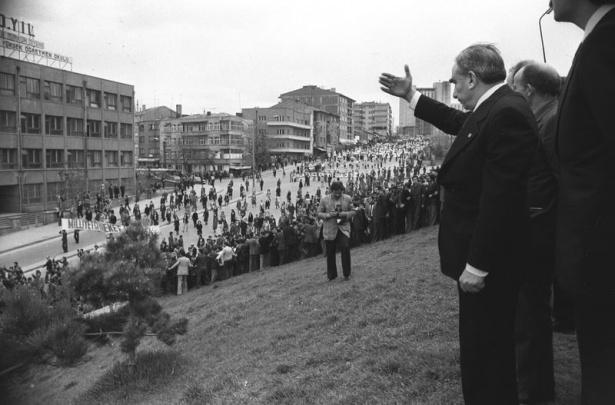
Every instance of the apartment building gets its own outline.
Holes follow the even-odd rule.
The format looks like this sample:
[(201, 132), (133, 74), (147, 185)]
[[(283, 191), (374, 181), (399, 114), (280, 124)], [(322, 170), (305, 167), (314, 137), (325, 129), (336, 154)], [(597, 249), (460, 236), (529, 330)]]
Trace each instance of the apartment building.
[(297, 101), (338, 116), (339, 118), (339, 141), (340, 145), (354, 145), (356, 142), (353, 130), (352, 112), (353, 108), (354, 100), (342, 94), (337, 92), (335, 88), (329, 89), (324, 89), (314, 85), (306, 85), (299, 89), (284, 93), (279, 96), (282, 101)]
[(94, 193), (105, 189), (110, 184), (124, 186), (128, 193), (133, 193), (135, 184), (134, 145), (134, 89), (132, 85), (1, 56), (0, 59), (0, 213), (32, 212), (54, 210), (60, 205), (61, 200), (70, 201), (79, 193), (89, 191)]

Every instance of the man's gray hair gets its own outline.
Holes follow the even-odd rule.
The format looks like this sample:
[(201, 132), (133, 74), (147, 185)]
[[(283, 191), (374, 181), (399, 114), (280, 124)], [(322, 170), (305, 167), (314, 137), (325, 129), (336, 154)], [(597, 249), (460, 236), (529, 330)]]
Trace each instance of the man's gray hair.
[(506, 72), (503, 60), (499, 51), (493, 44), (475, 44), (463, 49), (455, 59), (457, 66), (462, 73), (467, 75), (471, 71), (475, 73), (479, 80), (486, 84), (493, 84), (501, 82), (506, 79)]
[(556, 70), (551, 66), (541, 63), (529, 63), (520, 70), (521, 81), (534, 87), (538, 93), (549, 96), (558, 97), (560, 93), (561, 78)]

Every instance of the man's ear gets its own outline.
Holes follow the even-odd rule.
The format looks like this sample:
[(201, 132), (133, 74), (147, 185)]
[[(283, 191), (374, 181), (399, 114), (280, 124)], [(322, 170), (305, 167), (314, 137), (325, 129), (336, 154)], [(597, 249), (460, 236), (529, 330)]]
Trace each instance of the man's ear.
[(534, 94), (535, 92), (535, 88), (530, 84), (526, 84), (526, 93), (528, 97)]
[(478, 85), (478, 78), (474, 71), (469, 71), (467, 76), (468, 84), (468, 88), (471, 89), (472, 89)]

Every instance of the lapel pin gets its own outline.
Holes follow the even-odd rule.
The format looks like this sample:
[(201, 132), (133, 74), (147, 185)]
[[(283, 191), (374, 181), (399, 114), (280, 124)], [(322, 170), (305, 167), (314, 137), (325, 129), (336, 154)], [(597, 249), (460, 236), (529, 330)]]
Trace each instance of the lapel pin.
[(467, 137), (470, 138), (472, 137), (472, 133), (469, 133)]

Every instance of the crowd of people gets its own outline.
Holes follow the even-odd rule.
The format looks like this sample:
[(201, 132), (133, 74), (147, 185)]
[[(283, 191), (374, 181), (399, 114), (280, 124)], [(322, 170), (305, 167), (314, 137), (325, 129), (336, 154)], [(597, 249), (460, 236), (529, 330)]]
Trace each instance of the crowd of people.
[[(318, 215), (318, 207), (323, 196), (329, 194), (332, 182), (344, 180), (347, 192), (351, 197), (354, 214), (351, 221), (351, 246), (368, 243), (437, 223), (439, 210), (439, 193), (435, 181), (436, 170), (429, 170), (422, 164), (427, 142), (419, 137), (412, 141), (400, 144), (382, 144), (370, 149), (360, 149), (338, 155), (326, 162), (296, 164), (289, 173), (289, 182), (298, 186), (295, 195), (289, 189), (283, 199), (282, 189), (285, 167), (277, 178), (275, 193), (268, 189), (263, 198), (258, 202), (253, 189), (248, 202), (249, 182), (240, 181), (239, 197), (227, 217), (221, 207), (229, 207), (233, 186), (232, 180), (222, 197), (212, 185), (208, 193), (201, 189), (202, 218), (197, 212), (196, 192), (179, 189), (169, 195), (162, 195), (159, 212), (151, 204), (146, 224), (159, 224), (162, 216), (175, 228), (161, 239), (160, 248), (165, 254), (168, 269), (164, 279), (164, 287), (167, 292), (185, 293), (184, 276), (188, 288), (207, 284), (241, 274), (314, 256), (324, 252), (323, 221)], [(196, 242), (188, 244), (183, 236), (188, 230), (195, 230)], [(203, 234), (203, 226), (211, 226), (212, 233), (205, 238)], [(310, 185), (317, 186), (313, 195), (303, 189)], [(262, 179), (259, 183), (262, 191)]]
[[(219, 177), (202, 176), (201, 188), (193, 175), (182, 177), (172, 190), (163, 191), (156, 203), (134, 201), (110, 184), (108, 195), (103, 188), (92, 197), (86, 192), (76, 202), (74, 215), (87, 221), (94, 220), (127, 226), (134, 220), (160, 233), (160, 248), (164, 255), (168, 269), (163, 278), (162, 288), (168, 292), (184, 293), (188, 288), (209, 284), (248, 272), (288, 263), (324, 253), (326, 249), (322, 229), (324, 221), (318, 217), (318, 208), (322, 197), (330, 193), (331, 182), (340, 181), (346, 185), (345, 193), (351, 196), (354, 214), (350, 223), (352, 229), (350, 247), (377, 241), (422, 227), (436, 224), (439, 216), (439, 195), (435, 180), (437, 169), (423, 165), (425, 158), (430, 158), (429, 143), (420, 136), (409, 141), (394, 143), (384, 143), (339, 152), (327, 158), (272, 167), (274, 185), (266, 189), (262, 173), (257, 176), (253, 184), (249, 178), (232, 178), (224, 185)], [(59, 279), (60, 270), (48, 263), (67, 263), (64, 257), (62, 261), (48, 260), (41, 278), (39, 269), (28, 279), (40, 279), (45, 283)], [(7, 269), (4, 285), (10, 288), (17, 281), (28, 282), (27, 278)], [(69, 231), (73, 233), (74, 242), (79, 244), (79, 229), (70, 231), (61, 230), (62, 250), (68, 252)], [(86, 251), (78, 249), (80, 258)], [(174, 229), (167, 233), (161, 227)]]

